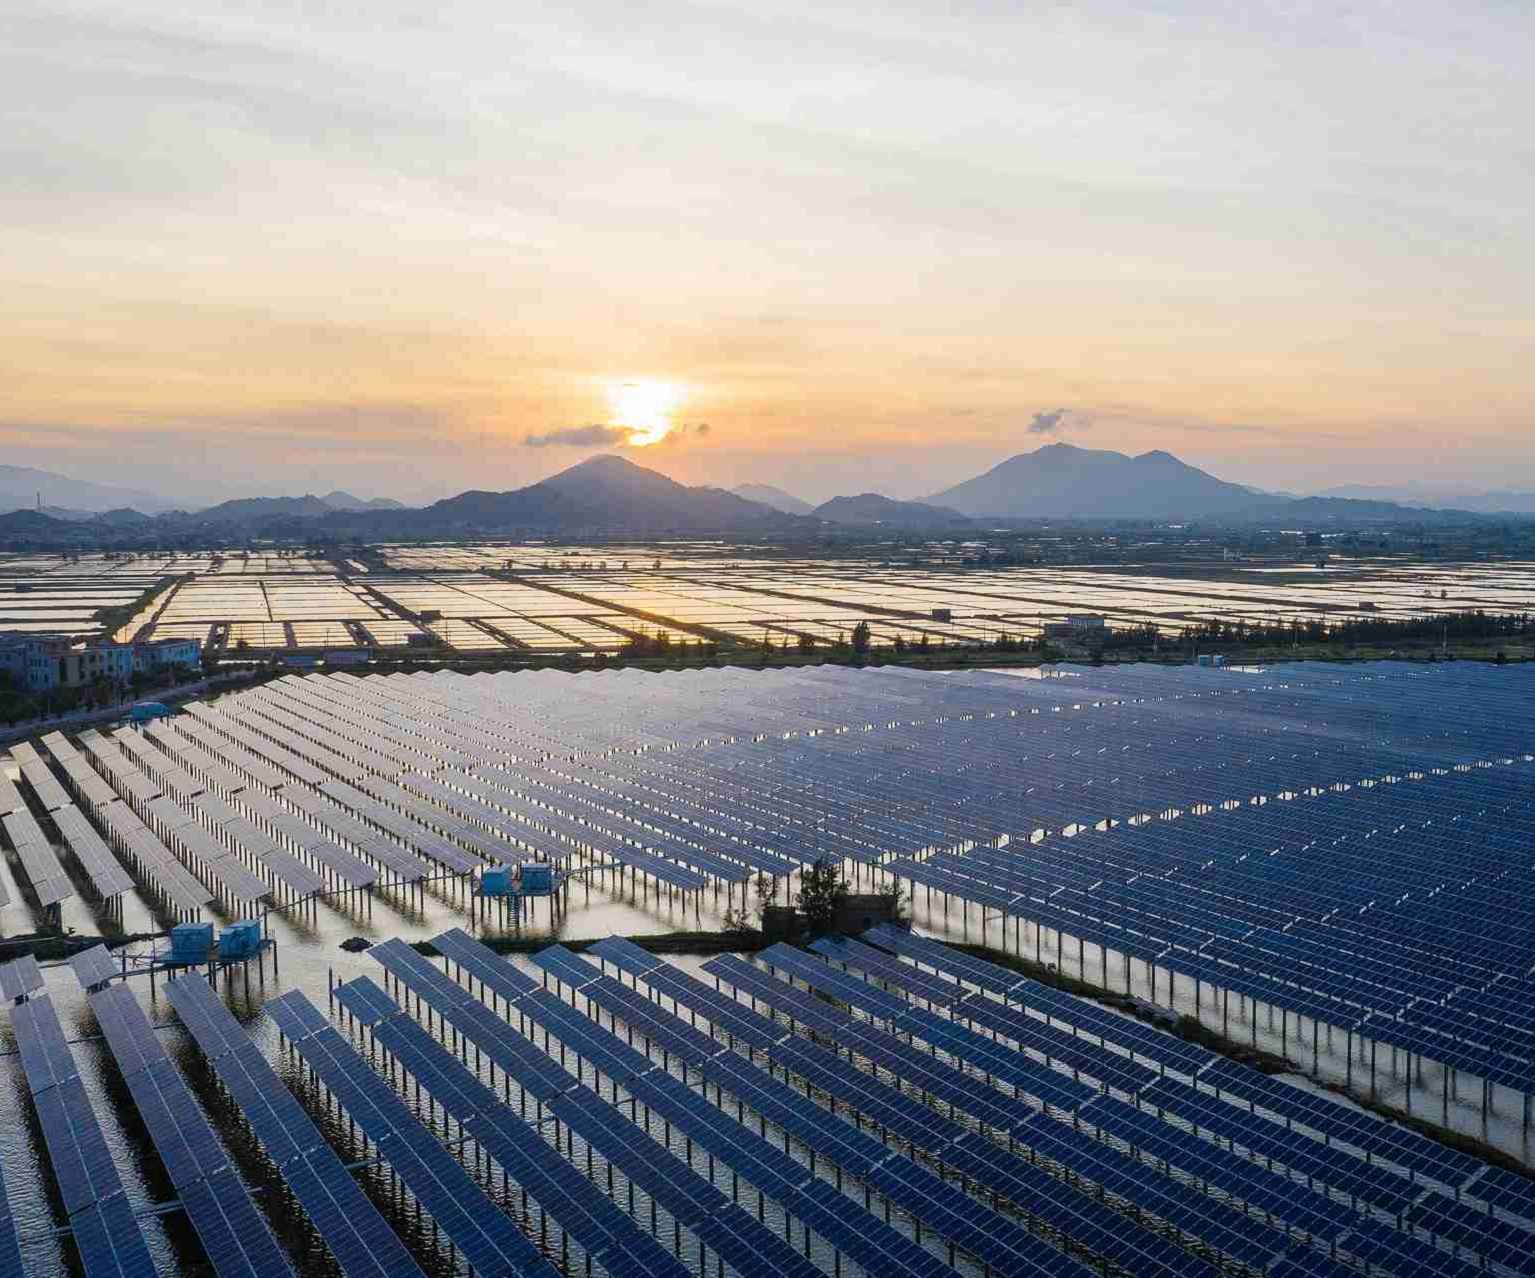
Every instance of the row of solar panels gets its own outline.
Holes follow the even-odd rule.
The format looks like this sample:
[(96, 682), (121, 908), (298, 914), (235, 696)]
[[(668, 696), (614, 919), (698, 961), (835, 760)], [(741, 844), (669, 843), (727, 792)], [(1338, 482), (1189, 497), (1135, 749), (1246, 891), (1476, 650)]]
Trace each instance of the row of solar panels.
[[(1335, 883), (1348, 859), (1349, 841), (1317, 843), (1308, 849), (1251, 856), (1249, 840), (1261, 838), (1244, 813), (1189, 818), (1186, 839), (1169, 838), (1166, 861), (1147, 860), (1146, 852), (1160, 838), (1157, 825), (1133, 827), (1063, 841), (935, 856), (924, 862), (896, 861), (886, 868), (901, 877), (1169, 969), (1348, 1028), (1371, 1016), (1372, 1035), (1390, 1043), (1402, 1016), (1422, 1027), (1409, 1048), (1527, 1092), (1532, 1085), (1531, 1020), (1501, 1030), (1494, 1020), (1474, 1028), (1457, 1010), (1456, 993), (1523, 974), (1532, 936), (1521, 901), (1533, 868), (1529, 851), (1511, 847), (1505, 856), (1487, 838), (1497, 827), (1523, 828), (1529, 814), (1518, 804), (1476, 815), (1478, 774), (1454, 778), (1439, 824), (1481, 850), (1479, 871), (1498, 890), (1480, 893), (1447, 875), (1417, 896), (1389, 885), (1393, 848), (1412, 858), (1423, 837), (1411, 828), (1364, 839), (1350, 877), (1364, 883), (1379, 866), (1381, 900), (1340, 908)], [(1340, 796), (1312, 802), (1317, 838), (1325, 837)], [(1455, 808), (1463, 803), (1474, 812), (1456, 823)], [(1410, 785), (1433, 792), (1439, 777)], [(1225, 839), (1220, 831), (1234, 824), (1244, 827)], [(1456, 1039), (1484, 1050), (1463, 1052)], [(1210, 839), (1210, 852), (1190, 851)]]
[[(1009, 1135), (1009, 1146), (998, 1147), (853, 1065), (832, 1049), (816, 1048), (775, 1022), (623, 942), (607, 941), (592, 951), (650, 985), (654, 998), (643, 997), (556, 946), (534, 960), (572, 991), (573, 1002), (599, 1008), (638, 1035), (826, 1158), (999, 1269), (1027, 1273), (1028, 1245), (988, 1220), (979, 1238), (958, 1219), (967, 1210), (929, 1183), (923, 1170), (898, 1164), (878, 1141), (868, 1146), (798, 1091), (750, 1066), (721, 1039), (753, 1051), (827, 1095), (838, 1110), (962, 1173), (983, 1191), (1012, 1199), (1047, 1226), (1138, 1273), (1199, 1272), (1195, 1258), (1159, 1250), (1156, 1234), (1140, 1235), (1128, 1216), (1092, 1211), (1097, 1180), (1075, 1193), (1040, 1178), (1039, 1168), (1051, 1155), (1010, 1157), (1006, 1148), (1027, 1147), (1036, 1125), (1040, 1147), (1060, 1154), (1082, 1135), (1081, 1126), (1061, 1120), (1103, 1103), (1100, 1092), (978, 1034), (973, 1043), (941, 1037), (937, 1022), (974, 1035), (943, 1017), (916, 1022), (909, 1041), (846, 1016), (832, 1028), (813, 1019), (836, 1011), (829, 1003), (805, 995), (814, 1027), (873, 1066)], [(1338, 1261), (1393, 1257), (1391, 1272), (1476, 1272), (1410, 1229), (1391, 1229), (1367, 1214), (1185, 1132), (1175, 1166), (1154, 1168), (1117, 1148), (1115, 1135), (1087, 1138), (1099, 1163), (1113, 1167), (1115, 1194), (1134, 1188), (1131, 1203), (1226, 1255), (1264, 1269), (1303, 1234)], [(500, 1067), (518, 1073), (508, 1020), (544, 1030), (630, 1093), (651, 1103), (650, 1081), (666, 1071), (550, 996), (460, 933), (434, 939), (434, 946), (496, 1000), (498, 1015), (482, 1016), (482, 1004), (401, 945), (379, 946), (375, 957), (461, 1035), (486, 1052), (500, 1044)], [(774, 1145), (739, 1136), (714, 1150), (760, 1187), (773, 1184), (770, 1169), (750, 1172)], [(705, 969), (726, 983), (767, 983), (791, 998), (797, 991), (737, 959), (714, 960)], [(1105, 1106), (1098, 1118), (1121, 1133), (1143, 1116), (1172, 1134), (1181, 1130), (1129, 1105)], [(1220, 1182), (1191, 1182), (1176, 1171), (1192, 1162), (1201, 1170), (1218, 1169)], [(946, 1060), (965, 1060), (972, 1073), (915, 1048), (916, 1040), (940, 1044)], [(1331, 1167), (1369, 1164), (1337, 1153)], [(1325, 1162), (1328, 1146), (1299, 1136)], [(694, 1029), (700, 1021), (712, 1023), (718, 1039)], [(1046, 1272), (1061, 1272), (1059, 1257), (1043, 1260)], [(661, 1009), (673, 999), (685, 1021)], [(991, 1086), (993, 1079), (1011, 1084), (1012, 1096)], [(1082, 1174), (1075, 1155), (1063, 1168)], [(707, 1136), (701, 1128), (688, 1134), (701, 1144)], [(830, 977), (833, 969), (805, 960)]]

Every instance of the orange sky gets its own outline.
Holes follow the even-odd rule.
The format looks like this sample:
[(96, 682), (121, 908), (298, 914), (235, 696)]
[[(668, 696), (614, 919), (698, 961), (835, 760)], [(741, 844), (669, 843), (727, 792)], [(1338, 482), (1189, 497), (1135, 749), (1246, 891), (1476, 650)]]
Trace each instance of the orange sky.
[(0, 149), (10, 176), (0, 197), (0, 376), (6, 460), (90, 478), (202, 494), (350, 489), (412, 498), (525, 483), (590, 455), (591, 447), (524, 441), (614, 421), (610, 384), (649, 378), (687, 388), (673, 420), (708, 427), (636, 455), (692, 482), (776, 482), (813, 498), (868, 488), (922, 496), (1047, 439), (1027, 429), (1037, 412), (1068, 409), (1060, 438), (1092, 447), (1168, 449), (1227, 478), (1283, 489), (1412, 478), (1535, 488), (1535, 256), (1523, 227), (1534, 185), (1524, 121), (1535, 115), (1535, 21), (1519, 6), (1409, 3), (1332, 6), (1177, 4), (1155, 17), (1135, 6), (658, 4), (637, 24), (631, 6), (586, 2), (518, 21), (487, 0), (424, 9), (382, 0), (364, 24), (307, 6), (21, 0), (0, 44)]

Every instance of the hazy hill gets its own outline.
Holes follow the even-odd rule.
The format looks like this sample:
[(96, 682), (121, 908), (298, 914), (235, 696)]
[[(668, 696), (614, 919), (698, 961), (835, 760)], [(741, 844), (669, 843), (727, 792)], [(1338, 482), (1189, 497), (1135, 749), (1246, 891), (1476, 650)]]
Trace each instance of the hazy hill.
[(1493, 515), (1500, 514), (1535, 515), (1535, 491), (1521, 490), (1493, 490), (1489, 491), (1441, 489), (1420, 485), (1349, 485), (1325, 490), (1319, 497), (1387, 501), (1437, 509), (1453, 509)]
[(1115, 517), (1144, 518), (1206, 517), (1248, 510), (1260, 500), (1250, 488), (1222, 481), (1160, 450), (1135, 456), (1056, 443), (1010, 458), (981, 475), (930, 497), (932, 504), (951, 507), (966, 515), (1029, 518)]
[(737, 496), (766, 505), (787, 514), (804, 515), (810, 514), (814, 508), (811, 504), (779, 488), (764, 484), (748, 483), (739, 485), (732, 490)]
[(171, 503), (150, 493), (75, 479), (49, 472), (26, 467), (0, 465), (0, 509), (18, 509), (35, 508), (40, 493), (43, 506), (61, 508), (74, 512), (93, 513), (128, 507), (145, 512), (158, 512), (170, 509)]
[(554, 532), (577, 532), (588, 529), (623, 529), (629, 531), (757, 532), (793, 527), (797, 518), (719, 488), (687, 486), (617, 456), (605, 455), (587, 460), (537, 484), (509, 492), (469, 491), (416, 511), (370, 512), (361, 516), (331, 515), (326, 524), (343, 526), (365, 518), (370, 528), (393, 530), (395, 536), (443, 532), (460, 529)]
[(130, 508), (123, 508), (100, 513), (95, 516), (93, 521), (96, 525), (119, 529), (141, 528), (154, 522), (151, 516)]
[(402, 510), (408, 508), (402, 503), (390, 498), (379, 498), (363, 499), (342, 490), (334, 490), (318, 499), (332, 510)]
[(279, 517), (316, 517), (332, 513), (333, 508), (320, 498), (312, 495), (299, 497), (266, 497), (235, 499), (185, 515), (178, 515), (178, 519), (205, 524), (237, 524)]
[(829, 522), (848, 525), (863, 525), (911, 529), (969, 526), (972, 521), (954, 509), (916, 502), (898, 501), (873, 492), (852, 496), (839, 496), (814, 509), (813, 517)]

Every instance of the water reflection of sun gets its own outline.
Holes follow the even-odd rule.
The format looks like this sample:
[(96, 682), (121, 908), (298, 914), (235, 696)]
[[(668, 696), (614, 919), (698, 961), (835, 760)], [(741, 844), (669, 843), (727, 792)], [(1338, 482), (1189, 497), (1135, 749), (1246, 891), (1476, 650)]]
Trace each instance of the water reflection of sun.
[(637, 448), (659, 443), (673, 430), (672, 415), (683, 399), (683, 389), (676, 384), (657, 380), (641, 379), (609, 383), (606, 390), (611, 412), (611, 424), (629, 431), (628, 444)]

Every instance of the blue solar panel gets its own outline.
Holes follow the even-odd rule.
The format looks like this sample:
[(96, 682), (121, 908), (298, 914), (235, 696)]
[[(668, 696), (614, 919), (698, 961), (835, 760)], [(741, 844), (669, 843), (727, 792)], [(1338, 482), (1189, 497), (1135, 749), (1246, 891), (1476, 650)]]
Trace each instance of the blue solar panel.
[(204, 979), (188, 976), (167, 982), (167, 995), (249, 1121), (268, 1156), (275, 1164), (347, 1278), (421, 1278), (419, 1267), (333, 1152), (311, 1120), (253, 1045), (231, 1046), (240, 1028)]
[[(766, 1048), (770, 1060), (836, 1097), (840, 1104), (859, 1112), (868, 1123), (927, 1151), (940, 1161), (965, 1173), (988, 1191), (1010, 1197), (1018, 1206), (1041, 1215), (1041, 1193), (1058, 1191), (1059, 1211), (1050, 1219), (1051, 1226), (1093, 1250), (1122, 1263), (1133, 1254), (1136, 1273), (1206, 1272), (1188, 1254), (1125, 1225), (1125, 1219), (1047, 1178), (986, 1138), (968, 1134), (925, 1104), (884, 1085), (825, 1047), (778, 1035)], [(702, 1012), (709, 1000), (724, 997), (702, 983), (663, 965), (645, 974), (653, 988), (666, 988), (685, 1005)], [(969, 1081), (990, 1097), (981, 1109), (988, 1118), (997, 1114), (1006, 1098), (976, 1080)], [(1018, 1106), (1018, 1117), (1007, 1116), (999, 1126), (1009, 1131), (1033, 1116), (1033, 1110)], [(734, 1002), (734, 1010), (761, 1026), (776, 1027)], [(875, 1051), (876, 1063), (896, 1065), (892, 1052)], [(833, 1039), (841, 1046), (858, 1049), (844, 1030)], [(774, 981), (782, 991), (790, 987)], [(930, 1077), (923, 1077), (924, 1092)]]
[(432, 945), (445, 957), (462, 966), (467, 974), (490, 985), (504, 998), (514, 998), (520, 993), (530, 993), (539, 988), (539, 984), (514, 967), (508, 960), (496, 955), (471, 937), (461, 929), (455, 928), (433, 937)]
[(1141, 1100), (1229, 1143), (1244, 1148), (1268, 1165), (1277, 1164), (1398, 1217), (1423, 1190), (1411, 1185), (1407, 1179), (1381, 1167), (1371, 1165), (1343, 1151), (1320, 1144), (1261, 1117), (1170, 1080), (1147, 1090)]
[(1535, 1274), (1535, 1235), (1512, 1223), (1492, 1216), (1484, 1210), (1437, 1195), (1427, 1195), (1407, 1213), (1409, 1222), (1419, 1230), (1437, 1239), (1445, 1239), (1485, 1258), (1488, 1263), (1502, 1266), (1519, 1274)]
[(41, 997), (15, 1006), (12, 1011), (12, 1020), (17, 1039), (19, 1055), (31, 1090), (34, 1095), (77, 1075), (78, 1071), (49, 997)]
[(1305, 1186), (1280, 1177), (1161, 1119), (1105, 1096), (1080, 1110), (1081, 1119), (1143, 1154), (1149, 1154), (1212, 1187), (1322, 1241), (1333, 1241), (1361, 1220), (1353, 1212)]
[(45, 982), (36, 958), (30, 953), (0, 965), (0, 1000), (13, 1001), (44, 988)]
[(529, 1078), (537, 1081), (529, 1089), (542, 1100), (557, 1095), (573, 1086), (576, 1082), (562, 1067), (519, 1036), (506, 1034), (506, 1022), (409, 947), (393, 941), (370, 948), (369, 954), (421, 998), (450, 1025), (469, 1038), (484, 1041), (483, 1052), (504, 1071), (520, 1066)]
[[(662, 1274), (682, 1278), (688, 1273), (544, 1141), (542, 1137), (415, 1022), (402, 1013), (377, 1019), (371, 1026), (375, 1039), (403, 1065), (439, 1103), (445, 1107), (506, 1171), (599, 1263), (615, 1275)], [(374, 991), (356, 991), (355, 982), (343, 987), (342, 1004), (379, 1004)]]
[[(893, 1157), (880, 1141), (848, 1123), (828, 1120), (826, 1111), (709, 1038), (611, 978), (601, 977), (583, 986), (583, 994), (701, 1070), (705, 1077), (849, 1172), (867, 1180), (983, 1260), (1007, 1272), (1066, 1272), (1071, 1263), (1051, 1248), (905, 1158)], [(827, 1058), (808, 1045), (787, 1041), (776, 1050), (802, 1074), (824, 1071), (816, 1081), (830, 1083)], [(875, 1117), (910, 1128), (928, 1123), (925, 1107), (899, 1099), (882, 1101), (888, 1111)], [(847, 1085), (850, 1077), (838, 1068), (836, 1081)], [(553, 957), (546, 949), (534, 961)], [(931, 1139), (940, 1143), (948, 1138), (946, 1133)], [(942, 1123), (935, 1113), (930, 1122)]]
[(1318, 1252), (1302, 1246), (1294, 1246), (1267, 1271), (1269, 1278), (1345, 1278), (1354, 1271)]
[(88, 1278), (154, 1273), (144, 1237), (127, 1204), (122, 1183), (72, 1059), (50, 998), (44, 993), (13, 1009), (12, 1018), (23, 1066), (62, 1201)]
[(757, 955), (758, 960), (813, 985), (823, 992), (860, 1008), (876, 1019), (893, 1022), (909, 1011), (905, 1000), (872, 987), (866, 982), (836, 970), (796, 949), (780, 943), (770, 947)]
[(947, 1006), (961, 998), (967, 992), (959, 986), (908, 964), (902, 964), (881, 952), (850, 938), (819, 938), (811, 944), (810, 949), (830, 961), (864, 973), (866, 977), (895, 987), (898, 992), (919, 998), (935, 1006)]
[(113, 1197), (93, 1204), (72, 1215), (70, 1222), (86, 1278), (155, 1278), (155, 1267), (126, 1194), (120, 1193)]
[(329, 1089), (477, 1271), (489, 1278), (499, 1275), (555, 1278), (556, 1271), (521, 1232), (484, 1194), (457, 1161), (416, 1120), (391, 1087), (360, 1058), (303, 995), (293, 992), (265, 1004), (265, 1010)]
[(104, 945), (99, 945), (71, 956), (69, 960), (70, 966), (82, 988), (87, 990), (109, 981), (120, 974), (120, 968)]
[(1017, 1139), (1039, 1158), (1055, 1163), (1072, 1174), (1101, 1186), (1103, 1191), (1171, 1225), (1250, 1268), (1260, 1269), (1288, 1242), (1287, 1234), (1154, 1169), (1081, 1131), (1041, 1114), (1020, 1132)]
[[(919, 1007), (905, 1010), (895, 1028), (922, 1039), (944, 1052), (979, 1067), (1044, 1103), (1070, 1110), (1098, 1094), (1098, 1090), (1034, 1062), (1020, 1052)], [(803, 969), (804, 979), (819, 983), (824, 972), (834, 979), (851, 980), (823, 964), (807, 959)], [(713, 973), (736, 973), (741, 968), (714, 960), (704, 969)], [(873, 988), (859, 980), (840, 989), (848, 997), (863, 997), (854, 985)]]

